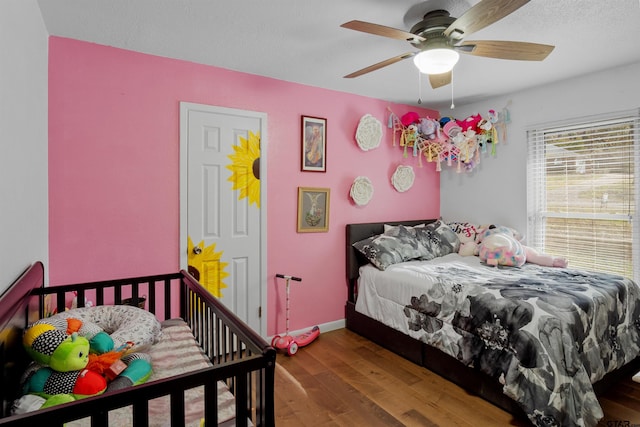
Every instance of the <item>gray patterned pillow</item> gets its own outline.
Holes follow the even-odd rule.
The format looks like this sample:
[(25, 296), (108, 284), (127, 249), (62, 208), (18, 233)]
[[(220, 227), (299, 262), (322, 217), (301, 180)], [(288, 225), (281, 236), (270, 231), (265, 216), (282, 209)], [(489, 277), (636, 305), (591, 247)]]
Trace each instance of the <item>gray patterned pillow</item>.
[(381, 270), (385, 270), (388, 266), (413, 259), (420, 258), (429, 254), (427, 250), (416, 237), (416, 231), (401, 225), (400, 226), (391, 228), (383, 234), (373, 236), (355, 243), (352, 246), (362, 253), (371, 263)]
[(414, 229), (417, 239), (426, 250), (426, 254), (420, 257), (423, 260), (429, 260), (449, 254), (458, 252), (460, 245), (460, 240), (458, 236), (450, 227), (440, 220), (438, 220), (423, 227)]

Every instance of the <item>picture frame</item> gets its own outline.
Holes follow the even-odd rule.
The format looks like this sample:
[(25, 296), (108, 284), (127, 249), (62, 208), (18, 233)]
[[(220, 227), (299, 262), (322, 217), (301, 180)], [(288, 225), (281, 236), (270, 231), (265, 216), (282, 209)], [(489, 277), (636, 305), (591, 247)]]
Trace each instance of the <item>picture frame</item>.
[(312, 232), (328, 232), (329, 226), (330, 202), (330, 188), (298, 187), (298, 201), (297, 224), (297, 232), (301, 233)]
[(313, 172), (326, 172), (327, 138), (326, 140), (327, 130), (327, 120), (323, 118), (307, 116), (301, 116), (301, 170)]

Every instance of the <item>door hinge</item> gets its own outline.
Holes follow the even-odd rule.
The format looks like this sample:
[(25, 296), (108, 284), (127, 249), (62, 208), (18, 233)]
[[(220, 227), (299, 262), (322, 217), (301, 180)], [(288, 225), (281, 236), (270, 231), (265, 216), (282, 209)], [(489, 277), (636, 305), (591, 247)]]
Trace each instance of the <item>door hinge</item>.
[(261, 318), (262, 316), (262, 308), (260, 305), (258, 308), (258, 317)]

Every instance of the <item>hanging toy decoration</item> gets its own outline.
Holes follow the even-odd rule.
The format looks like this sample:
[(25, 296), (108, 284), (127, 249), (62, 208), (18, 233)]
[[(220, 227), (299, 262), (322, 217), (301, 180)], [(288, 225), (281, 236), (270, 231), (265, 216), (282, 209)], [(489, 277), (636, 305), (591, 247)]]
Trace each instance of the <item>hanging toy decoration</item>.
[(472, 172), (481, 160), (481, 155), (490, 152), (493, 157), (497, 154), (496, 145), (501, 141), (506, 142), (506, 125), (510, 122), (509, 111), (504, 107), (500, 113), (493, 109), (489, 110), (484, 118), (478, 112), (460, 120), (450, 117), (443, 117), (436, 119), (429, 117), (421, 117), (415, 112), (408, 112), (399, 117), (388, 107), (389, 114), (387, 127), (392, 130), (392, 143), (395, 147), (397, 135), (399, 135), (399, 144), (403, 149), (403, 157), (408, 158), (408, 148), (412, 148), (412, 157), (417, 157), (421, 168), (423, 156), (427, 162), (436, 162), (436, 171), (440, 172), (442, 163), (450, 167), (456, 167), (457, 172)]

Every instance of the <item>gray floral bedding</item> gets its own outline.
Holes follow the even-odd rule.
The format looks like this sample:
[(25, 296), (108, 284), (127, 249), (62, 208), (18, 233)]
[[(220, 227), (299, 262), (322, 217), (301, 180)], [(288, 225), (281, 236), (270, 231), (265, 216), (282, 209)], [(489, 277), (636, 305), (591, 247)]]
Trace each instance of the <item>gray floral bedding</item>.
[[(504, 392), (520, 404), (536, 426), (595, 426), (603, 414), (592, 387), (592, 383), (637, 357), (640, 352), (640, 289), (633, 281), (614, 275), (567, 269), (550, 268), (527, 264), (519, 268), (507, 267), (499, 268), (482, 265), (476, 257), (462, 257), (452, 254), (429, 262), (412, 261), (391, 266), (385, 272), (368, 265), (361, 269), (361, 287), (356, 308), (360, 311), (394, 311), (405, 320), (398, 328), (419, 339), (494, 377), (504, 385)], [(370, 276), (381, 276), (378, 285), (367, 285)], [(382, 302), (372, 302), (374, 295)]]

